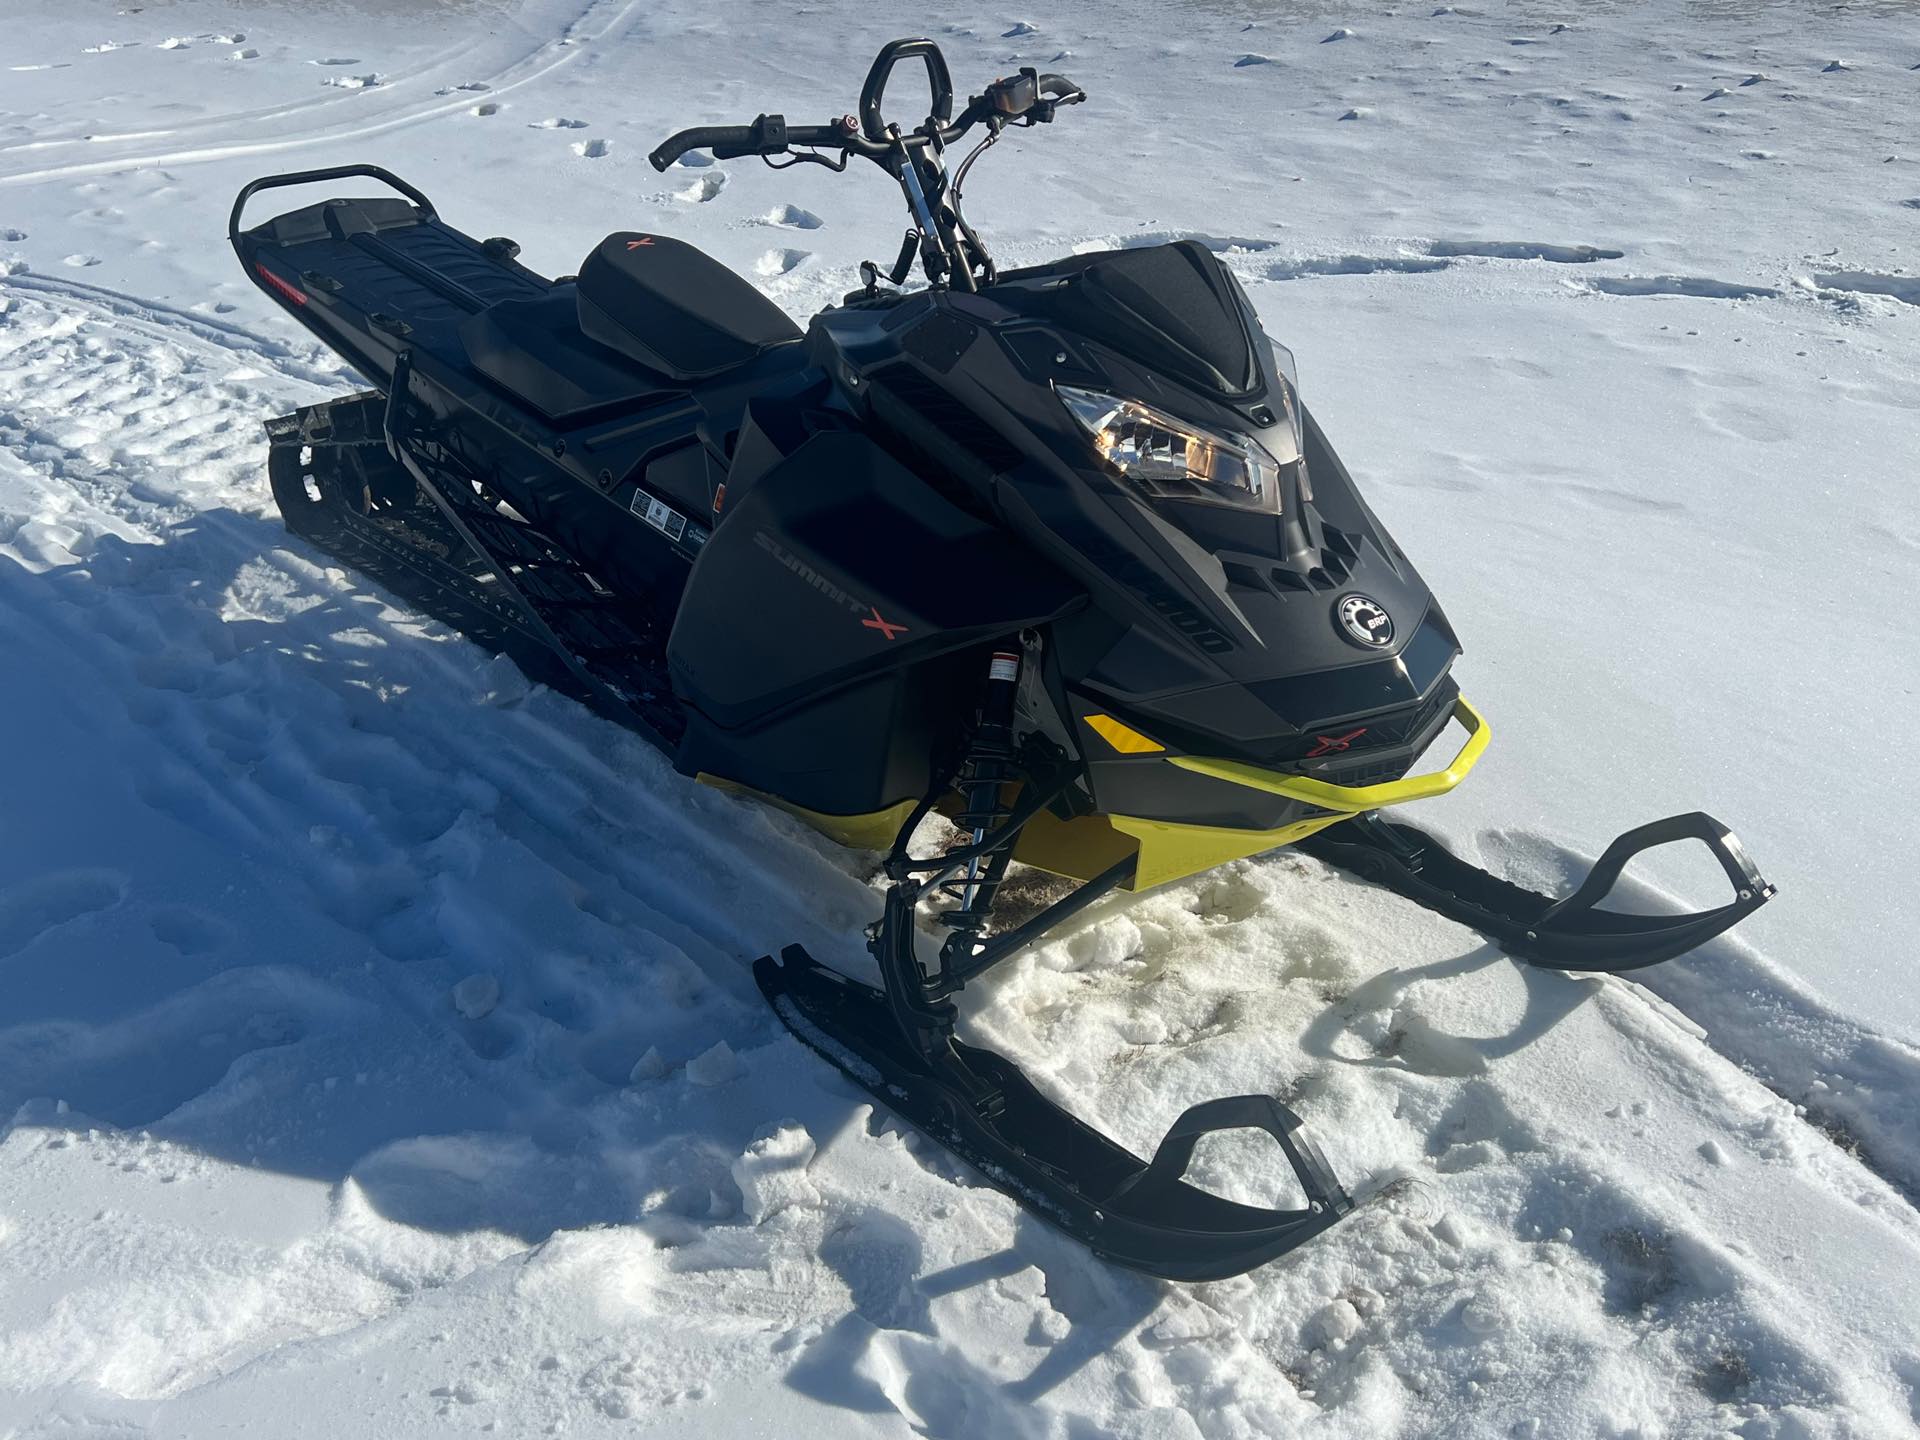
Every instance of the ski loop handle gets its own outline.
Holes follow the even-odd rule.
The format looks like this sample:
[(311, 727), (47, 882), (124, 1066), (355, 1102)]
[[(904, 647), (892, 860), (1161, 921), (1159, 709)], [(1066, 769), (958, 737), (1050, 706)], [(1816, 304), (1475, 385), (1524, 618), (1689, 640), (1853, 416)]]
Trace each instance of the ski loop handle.
[(1273, 1211), (1276, 1217), (1328, 1213), (1336, 1217), (1352, 1208), (1351, 1200), (1306, 1130), (1303, 1119), (1269, 1095), (1250, 1094), (1217, 1098), (1191, 1106), (1173, 1122), (1147, 1166), (1118, 1187), (1108, 1203), (1142, 1211), (1155, 1211), (1177, 1202), (1179, 1190), (1189, 1188), (1184, 1179), (1199, 1141), (1208, 1134), (1241, 1129), (1262, 1130), (1274, 1139), (1289, 1162), (1308, 1202), (1306, 1211)]

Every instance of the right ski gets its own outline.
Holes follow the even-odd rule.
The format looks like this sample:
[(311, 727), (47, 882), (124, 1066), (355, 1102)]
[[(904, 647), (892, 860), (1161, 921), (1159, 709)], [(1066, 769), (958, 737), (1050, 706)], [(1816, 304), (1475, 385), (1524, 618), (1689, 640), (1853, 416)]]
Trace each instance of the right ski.
[[(1518, 886), (1457, 857), (1434, 837), (1413, 826), (1365, 813), (1302, 841), (1299, 848), (1332, 865), (1390, 889), (1429, 910), (1482, 932), (1513, 956), (1542, 967), (1572, 971), (1617, 973), (1649, 966), (1684, 953), (1728, 929), (1775, 895), (1775, 887), (1761, 877), (1734, 833), (1703, 812), (1692, 812), (1653, 822), (1622, 834), (1608, 847), (1578, 888), (1560, 900)], [(1644, 850), (1690, 838), (1706, 843), (1731, 883), (1735, 898), (1718, 908), (1678, 915), (1639, 915), (1599, 908), (1629, 862)]]

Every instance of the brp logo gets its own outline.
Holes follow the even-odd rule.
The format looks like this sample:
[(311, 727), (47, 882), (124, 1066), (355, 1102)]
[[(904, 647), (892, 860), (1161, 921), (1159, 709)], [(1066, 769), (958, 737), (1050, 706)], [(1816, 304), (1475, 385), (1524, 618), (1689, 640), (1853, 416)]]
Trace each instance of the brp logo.
[(1366, 595), (1355, 593), (1343, 597), (1336, 606), (1336, 616), (1343, 633), (1354, 642), (1368, 648), (1384, 648), (1392, 642), (1394, 630), (1391, 618), (1380, 604)]

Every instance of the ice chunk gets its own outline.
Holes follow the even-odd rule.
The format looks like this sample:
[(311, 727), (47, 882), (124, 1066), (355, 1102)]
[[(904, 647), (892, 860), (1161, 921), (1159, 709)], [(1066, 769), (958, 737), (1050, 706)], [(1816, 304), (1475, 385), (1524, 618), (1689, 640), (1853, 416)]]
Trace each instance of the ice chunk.
[(685, 1064), (688, 1079), (697, 1085), (711, 1087), (728, 1083), (744, 1073), (744, 1068), (727, 1043), (723, 1040)]
[(742, 1210), (749, 1222), (757, 1225), (788, 1207), (816, 1205), (821, 1197), (806, 1173), (817, 1149), (811, 1135), (797, 1120), (784, 1120), (761, 1131), (747, 1149), (732, 1164), (732, 1176), (742, 1195)]
[(500, 998), (501, 990), (499, 981), (495, 976), (483, 973), (469, 976), (457, 983), (452, 990), (452, 1000), (457, 1011), (467, 1020), (478, 1020), (493, 1012)]

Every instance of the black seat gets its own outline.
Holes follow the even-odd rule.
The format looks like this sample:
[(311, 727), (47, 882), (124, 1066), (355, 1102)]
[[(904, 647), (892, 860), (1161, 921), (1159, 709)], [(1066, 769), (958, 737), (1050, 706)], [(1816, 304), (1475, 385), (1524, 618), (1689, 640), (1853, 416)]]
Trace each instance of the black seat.
[(768, 347), (798, 339), (802, 333), (784, 313), (752, 285), (693, 246), (662, 236), (620, 231), (604, 239), (582, 266), (577, 285), (579, 327), (589, 338), (682, 382), (702, 379), (748, 361)]
[(566, 420), (614, 406), (638, 406), (654, 396), (678, 391), (678, 384), (582, 336), (572, 287), (562, 284), (538, 299), (501, 301), (473, 315), (460, 326), (461, 339), (471, 364), (485, 377), (553, 420)]

